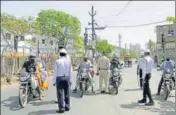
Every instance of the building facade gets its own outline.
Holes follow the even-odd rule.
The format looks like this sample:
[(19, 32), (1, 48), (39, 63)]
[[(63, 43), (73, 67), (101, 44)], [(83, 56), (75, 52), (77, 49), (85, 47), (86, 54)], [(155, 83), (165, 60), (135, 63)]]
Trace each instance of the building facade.
[[(163, 58), (168, 56), (173, 59), (176, 58), (176, 35), (175, 30), (176, 32), (176, 28), (174, 24), (170, 24), (168, 25), (164, 25), (158, 26), (156, 27), (157, 41), (157, 56), (159, 60), (163, 59)], [(162, 35), (163, 33), (163, 37), (165, 42), (165, 47), (163, 51), (162, 44)]]

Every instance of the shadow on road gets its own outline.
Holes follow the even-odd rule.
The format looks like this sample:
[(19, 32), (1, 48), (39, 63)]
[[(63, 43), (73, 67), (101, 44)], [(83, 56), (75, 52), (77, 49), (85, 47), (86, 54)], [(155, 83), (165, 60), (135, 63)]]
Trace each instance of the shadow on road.
[(166, 102), (163, 98), (163, 96), (159, 96), (153, 95), (153, 98), (155, 102), (155, 104), (160, 105), (158, 106), (147, 106), (141, 105), (136, 102), (132, 102), (131, 104), (127, 104), (119, 105), (123, 108), (128, 109), (140, 109), (153, 112), (156, 113), (158, 113), (160, 115), (175, 115), (175, 109), (174, 111), (175, 104), (174, 102), (167, 100)]
[(55, 101), (53, 99), (52, 101), (48, 101), (38, 102), (30, 102), (30, 104), (32, 104), (34, 106), (39, 106), (46, 105), (55, 104)]
[(143, 91), (139, 88), (135, 88), (137, 89), (126, 89), (123, 91)]
[[(176, 114), (175, 111), (175, 103), (171, 101), (167, 100), (164, 100), (164, 96), (162, 94), (159, 96), (153, 95), (153, 99), (157, 101), (157, 102), (160, 106), (160, 110), (157, 112), (161, 113), (158, 115), (175, 115)], [(173, 97), (168, 97), (171, 98), (175, 98)]]
[(22, 109), (19, 104), (18, 100), (18, 96), (11, 96), (13, 97), (9, 97), (8, 99), (1, 101), (1, 106), (7, 107), (8, 108), (12, 111), (17, 111), (21, 109)]
[(30, 115), (45, 115), (58, 114), (57, 112), (56, 114), (56, 110), (40, 110), (38, 111), (34, 111), (27, 114)]
[[(85, 92), (85, 94), (83, 95), (88, 96), (92, 96), (101, 95), (100, 91), (96, 90), (98, 91), (95, 91), (93, 94), (91, 91)], [(76, 99), (80, 98), (79, 99), (81, 98), (79, 95), (80, 92), (79, 91), (76, 93), (71, 92), (71, 97), (78, 98)]]

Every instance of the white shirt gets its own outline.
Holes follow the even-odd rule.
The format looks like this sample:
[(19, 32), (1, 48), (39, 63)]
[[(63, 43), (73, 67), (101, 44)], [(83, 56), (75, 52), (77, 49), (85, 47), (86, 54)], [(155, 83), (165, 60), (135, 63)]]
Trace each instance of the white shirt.
[(109, 70), (110, 68), (110, 60), (106, 57), (105, 56), (101, 57), (98, 61), (98, 70), (100, 68), (101, 69), (105, 69)]
[(72, 66), (70, 60), (67, 59), (69, 58), (62, 57), (61, 58), (56, 60), (54, 69), (53, 80), (54, 85), (56, 82), (56, 78), (58, 77), (65, 76), (69, 77), (71, 83), (71, 73), (72, 71), (71, 70)]
[(83, 61), (81, 63), (79, 66), (81, 68), (83, 68), (90, 69), (91, 63), (90, 59), (89, 61), (88, 59), (87, 62)]
[(154, 63), (153, 59), (149, 56), (145, 56), (147, 57), (144, 57), (144, 61), (145, 59), (144, 64), (142, 69), (143, 77), (144, 79), (147, 73), (148, 74), (152, 72), (153, 65)]
[(142, 69), (144, 65), (145, 61), (144, 58), (139, 58), (138, 65), (139, 65), (139, 69)]
[[(71, 62), (71, 59), (69, 55), (67, 53), (67, 56), (66, 56), (69, 61)], [(71, 70), (73, 73), (73, 69), (71, 65)]]

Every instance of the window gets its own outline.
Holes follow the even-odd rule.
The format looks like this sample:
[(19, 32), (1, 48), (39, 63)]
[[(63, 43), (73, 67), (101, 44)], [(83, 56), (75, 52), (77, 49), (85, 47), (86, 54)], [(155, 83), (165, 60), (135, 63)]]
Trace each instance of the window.
[(53, 45), (53, 41), (51, 39), (50, 44)]
[(42, 39), (42, 44), (45, 44), (45, 39)]
[(11, 39), (11, 34), (10, 33), (6, 33), (5, 35), (7, 39)]
[(20, 41), (24, 41), (24, 36), (20, 36)]

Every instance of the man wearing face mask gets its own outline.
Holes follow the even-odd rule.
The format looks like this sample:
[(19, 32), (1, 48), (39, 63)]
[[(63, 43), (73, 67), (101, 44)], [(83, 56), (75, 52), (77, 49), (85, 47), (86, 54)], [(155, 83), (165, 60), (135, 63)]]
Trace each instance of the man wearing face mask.
[[(26, 60), (23, 65), (22, 69), (25, 69), (26, 72), (31, 73), (29, 72), (34, 72), (35, 74), (37, 67), (36, 69), (36, 65), (35, 58), (36, 58), (35, 54), (33, 54), (31, 53), (27, 62)], [(40, 99), (42, 102), (42, 99), (41, 90), (39, 86), (36, 88), (36, 90), (39, 94)], [(34, 97), (35, 97), (35, 96), (34, 95)]]
[[(78, 72), (83, 68), (87, 68), (85, 69), (90, 70), (91, 65), (91, 61), (87, 59), (89, 58), (85, 57), (84, 57), (83, 61), (81, 63), (78, 68)], [(79, 76), (77, 76), (76, 81), (76, 85), (74, 90), (73, 91), (75, 94), (77, 91), (77, 89), (79, 85)], [(89, 79), (91, 82), (92, 83), (93, 83), (92, 77), (91, 76), (89, 72)], [(91, 83), (92, 88), (92, 93), (94, 91), (93, 84), (92, 84)]]
[[(168, 57), (167, 59), (166, 57), (166, 61), (163, 61), (161, 65), (161, 70), (162, 68), (165, 72), (167, 69), (173, 70), (175, 67), (175, 62), (173, 61)], [(163, 78), (164, 74), (163, 74), (160, 81), (158, 86), (158, 90), (157, 95), (160, 95), (161, 88), (164, 81)], [(173, 75), (172, 78), (172, 79), (175, 84), (175, 79)]]

